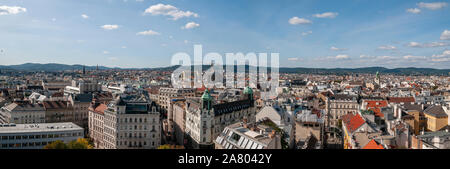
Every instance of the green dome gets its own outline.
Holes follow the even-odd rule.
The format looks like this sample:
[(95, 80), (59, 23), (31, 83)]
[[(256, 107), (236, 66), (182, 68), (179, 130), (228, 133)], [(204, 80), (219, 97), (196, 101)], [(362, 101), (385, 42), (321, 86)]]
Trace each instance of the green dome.
[(210, 94), (208, 89), (206, 89), (201, 97), (203, 99), (201, 100), (207, 101), (211, 101), (212, 100), (212, 96)]
[(246, 94), (253, 94), (253, 90), (251, 88), (247, 86), (244, 90), (243, 93)]

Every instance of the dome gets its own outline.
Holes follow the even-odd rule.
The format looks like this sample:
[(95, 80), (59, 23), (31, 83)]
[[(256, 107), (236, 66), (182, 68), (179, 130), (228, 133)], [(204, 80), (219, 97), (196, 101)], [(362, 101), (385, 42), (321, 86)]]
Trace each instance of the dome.
[(206, 89), (201, 97), (203, 99), (201, 100), (207, 101), (211, 101), (212, 100), (212, 96), (210, 94), (208, 89)]
[(246, 94), (253, 94), (253, 90), (251, 88), (247, 86), (244, 90), (243, 93)]

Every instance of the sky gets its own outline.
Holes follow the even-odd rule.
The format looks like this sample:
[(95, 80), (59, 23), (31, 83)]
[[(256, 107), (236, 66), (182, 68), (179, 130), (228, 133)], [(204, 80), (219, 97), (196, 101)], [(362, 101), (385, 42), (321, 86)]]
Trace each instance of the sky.
[(223, 56), (227, 53), (279, 53), (279, 62), (281, 67), (336, 68), (353, 68), (375, 66), (391, 68), (407, 67), (450, 68), (450, 10), (449, 1), (405, 0), (277, 0), (0, 0), (0, 65), (11, 65), (27, 63), (51, 63), (96, 65), (127, 68), (149, 68), (170, 66), (172, 56), (181, 51), (193, 56), (194, 45), (202, 45), (203, 53), (216, 52)]

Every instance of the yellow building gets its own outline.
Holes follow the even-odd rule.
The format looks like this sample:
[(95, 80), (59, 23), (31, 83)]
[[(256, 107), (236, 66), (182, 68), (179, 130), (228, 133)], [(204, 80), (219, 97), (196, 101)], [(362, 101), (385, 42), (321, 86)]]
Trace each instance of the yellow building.
[(424, 110), (424, 113), (427, 120), (427, 130), (432, 131), (437, 131), (448, 125), (448, 116), (445, 112), (445, 110), (441, 107), (443, 106), (433, 105), (431, 106), (430, 106)]
[(423, 112), (421, 112), (417, 110), (408, 110), (406, 113), (410, 116), (407, 116), (403, 117), (403, 120), (411, 126), (413, 131), (415, 135), (419, 135), (419, 134), (422, 129), (426, 129), (427, 126), (426, 125), (427, 120)]

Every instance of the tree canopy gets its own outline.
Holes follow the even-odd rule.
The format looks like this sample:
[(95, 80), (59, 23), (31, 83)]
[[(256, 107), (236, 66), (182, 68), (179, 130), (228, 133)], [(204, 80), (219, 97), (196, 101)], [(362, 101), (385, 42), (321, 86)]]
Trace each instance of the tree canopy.
[(87, 139), (83, 138), (79, 138), (76, 140), (74, 140), (70, 142), (67, 144), (60, 140), (55, 141), (45, 146), (44, 145), (44, 149), (92, 149), (93, 147), (89, 142)]

